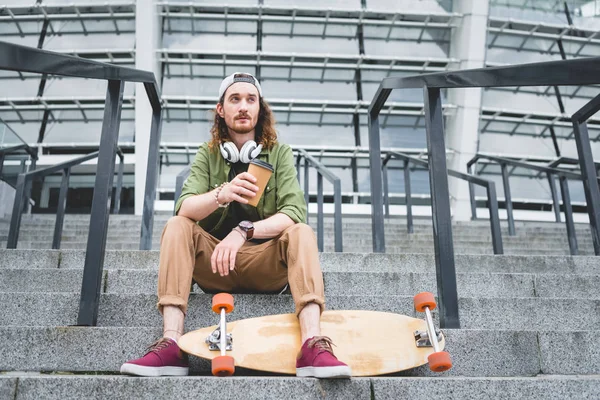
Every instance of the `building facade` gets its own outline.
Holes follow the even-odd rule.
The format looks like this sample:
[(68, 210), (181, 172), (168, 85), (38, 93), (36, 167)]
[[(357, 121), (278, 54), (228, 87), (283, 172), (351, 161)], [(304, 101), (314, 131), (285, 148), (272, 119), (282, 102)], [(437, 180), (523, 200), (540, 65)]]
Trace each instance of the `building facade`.
[[(238, 70), (256, 74), (277, 118), (280, 138), (294, 148), (306, 148), (341, 178), (345, 210), (352, 212), (369, 212), (369, 194), (367, 109), (380, 82), (384, 77), (580, 57), (600, 56), (600, 1), (508, 0), (307, 0), (300, 2), (281, 0), (177, 1), (5, 0), (0, 12), (2, 40), (152, 71), (160, 85), (164, 109), (161, 145), (158, 209), (168, 210), (172, 205), (176, 175), (192, 161), (198, 145), (208, 139), (221, 78)], [(577, 156), (569, 116), (600, 92), (597, 87), (459, 89), (443, 93), (449, 167), (464, 172), (468, 161), (478, 152), (545, 162), (560, 156)], [(0, 103), (0, 143), (22, 140), (41, 149), (38, 165), (48, 165), (95, 150), (98, 146), (106, 89), (105, 82), (2, 72)], [(122, 211), (141, 214), (148, 147), (150, 106), (141, 87), (126, 83), (119, 142), (126, 161)], [(426, 150), (422, 90), (393, 92), (382, 111), (381, 142), (383, 149), (422, 155)], [(517, 208), (541, 209), (552, 201), (546, 178), (513, 168), (511, 174), (512, 194)], [(73, 173), (68, 205), (71, 212), (84, 211), (92, 190), (94, 162)], [(393, 214), (402, 214), (404, 185), (400, 162), (391, 161), (389, 181)], [(456, 219), (470, 219), (467, 184), (450, 178), (453, 212)], [(35, 198), (39, 209), (53, 208), (61, 178), (56, 175), (35, 187)], [(415, 170), (410, 179), (418, 204), (428, 204), (429, 188), (427, 171)], [(498, 182), (498, 196), (503, 196), (499, 166), (481, 162), (476, 165), (478, 174)], [(594, 151), (599, 155), (600, 119), (592, 117), (588, 123)], [(581, 182), (570, 182), (574, 204), (585, 202)], [(15, 173), (21, 166), (8, 161), (3, 173)], [(316, 179), (312, 178), (309, 193), (316, 194)], [(325, 193), (332, 193), (326, 182)]]

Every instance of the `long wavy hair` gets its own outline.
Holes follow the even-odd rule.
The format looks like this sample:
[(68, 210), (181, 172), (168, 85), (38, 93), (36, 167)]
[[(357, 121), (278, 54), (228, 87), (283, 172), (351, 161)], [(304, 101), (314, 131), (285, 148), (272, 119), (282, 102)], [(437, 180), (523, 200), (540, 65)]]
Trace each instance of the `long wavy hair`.
[[(276, 122), (272, 111), (269, 105), (264, 99), (260, 98), (259, 102), (260, 108), (258, 121), (255, 127), (255, 140), (257, 144), (262, 144), (263, 148), (270, 149), (277, 143), (277, 133), (275, 127)], [(213, 110), (214, 116), (214, 123), (210, 130), (211, 138), (208, 145), (209, 149), (217, 149), (222, 142), (230, 141), (227, 125), (224, 118), (220, 117), (216, 110)], [(219, 101), (222, 105), (224, 101), (224, 97), (223, 96)]]

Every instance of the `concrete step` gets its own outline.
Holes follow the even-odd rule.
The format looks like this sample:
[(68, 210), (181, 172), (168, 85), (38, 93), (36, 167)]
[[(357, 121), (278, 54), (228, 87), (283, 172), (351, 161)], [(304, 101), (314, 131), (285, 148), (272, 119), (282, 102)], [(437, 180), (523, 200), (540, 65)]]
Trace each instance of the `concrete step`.
[(426, 400), (442, 398), (449, 400), (487, 400), (492, 397), (498, 400), (547, 400), (550, 392), (555, 399), (591, 399), (600, 397), (600, 376), (568, 376), (542, 375), (534, 377), (499, 378), (455, 377), (434, 378), (396, 377), (354, 378), (350, 380), (321, 380), (290, 377), (272, 377), (240, 376), (224, 379), (205, 376), (181, 377), (166, 377), (158, 379), (144, 379), (110, 375), (88, 376), (79, 375), (65, 376), (50, 376), (19, 372), (0, 378), (0, 393), (6, 393), (5, 398), (24, 400), (61, 400), (91, 398), (130, 399), (147, 400), (161, 398), (188, 400), (191, 392), (199, 399), (215, 399), (214, 393), (219, 393), (218, 399), (239, 399), (242, 392), (244, 399), (287, 398), (293, 393), (293, 398), (301, 400), (316, 399), (403, 399)]
[[(594, 343), (598, 331), (544, 332), (513, 330), (460, 329), (456, 330), (445, 330), (447, 341), (446, 350), (452, 354), (454, 367), (442, 376), (498, 377), (517, 376), (535, 376), (541, 373), (574, 375), (579, 374), (600, 374), (600, 353)], [(148, 345), (161, 334), (161, 328), (51, 327), (0, 327), (0, 335), (5, 339), (0, 344), (0, 349), (4, 355), (0, 360), (0, 371), (35, 371), (116, 372), (124, 361), (141, 356)], [(191, 368), (193, 374), (208, 374), (210, 363), (193, 357)], [(419, 368), (402, 373), (403, 376), (437, 376), (426, 365)], [(152, 379), (128, 378), (135, 381), (145, 380), (159, 383), (166, 378)], [(199, 325), (189, 325), (195, 328)], [(211, 324), (215, 321), (214, 315)]]
[[(557, 255), (565, 255), (570, 254), (569, 248), (563, 246), (552, 248), (519, 247), (505, 246), (504, 253), (526, 255), (534, 254)], [(433, 244), (420, 246), (407, 244), (400, 246), (394, 246), (386, 245), (386, 252), (394, 254), (411, 253), (434, 253)], [(490, 243), (482, 245), (464, 246), (455, 245), (454, 250), (455, 254), (493, 254), (493, 249)], [(131, 242), (116, 241), (112, 242), (107, 242), (106, 248), (109, 250), (134, 250), (139, 249), (139, 241)], [(26, 242), (20, 241), (18, 244), (18, 249), (51, 249), (51, 242)], [(371, 244), (357, 243), (344, 243), (344, 249), (350, 249), (354, 252), (368, 253), (373, 251)], [(87, 248), (87, 241), (85, 242), (65, 242), (61, 243), (61, 249), (70, 250), (83, 250)], [(579, 254), (584, 255), (594, 255), (593, 249), (579, 246)], [(332, 244), (325, 244), (324, 249), (325, 252), (334, 252), (336, 247)], [(157, 241), (153, 241), (152, 246), (152, 250), (159, 250), (160, 246)], [(0, 240), (0, 247), (5, 248), (7, 243)]]
[[(599, 354), (591, 341), (597, 333), (592, 331), (556, 332), (469, 330), (445, 330), (448, 345), (447, 349), (453, 356), (454, 368), (444, 376), (534, 376), (540, 373), (559, 374), (598, 374)], [(136, 328), (94, 328), (72, 327), (49, 328), (39, 327), (1, 327), (0, 332), (6, 339), (0, 346), (6, 355), (0, 362), (0, 369), (23, 371), (117, 371), (124, 360), (138, 357), (145, 347), (160, 334), (160, 329)], [(206, 374), (209, 369), (207, 362), (193, 358), (192, 373)], [(433, 376), (426, 366), (402, 374), (416, 376)], [(18, 349), (9, 344), (17, 342), (25, 345)], [(48, 348), (56, 349), (49, 353)]]
[[(566, 233), (566, 226), (564, 222), (560, 223), (531, 221), (517, 221), (514, 228), (518, 232), (527, 232)], [(28, 217), (24, 216), (21, 223), (22, 228), (32, 227), (47, 228), (53, 228), (55, 223), (55, 216), (39, 215)], [(109, 228), (141, 228), (141, 218), (126, 218), (129, 216), (110, 216), (109, 221)], [(453, 221), (453, 228), (458, 231), (470, 229), (490, 233), (490, 221)], [(370, 231), (372, 227), (372, 222), (370, 218), (353, 218), (347, 217), (342, 220), (342, 228), (364, 228)], [(89, 228), (89, 215), (84, 218), (71, 218), (67, 215), (64, 221), (64, 228)], [(399, 231), (406, 231), (407, 225), (405, 220), (391, 219), (384, 221), (386, 230)], [(414, 232), (427, 232), (432, 230), (431, 220), (414, 220), (413, 225)], [(576, 233), (589, 233), (590, 229), (588, 224), (575, 224)], [(153, 226), (160, 229), (167, 222), (169, 218), (155, 218)], [(325, 229), (333, 229), (333, 220), (327, 217), (324, 223)], [(501, 221), (501, 228), (504, 233), (508, 233), (508, 226), (506, 221)], [(309, 218), (309, 225), (317, 227), (317, 218)], [(0, 223), (0, 229), (8, 229), (9, 223)]]
[[(548, 228), (536, 229), (521, 228), (516, 230), (516, 236), (546, 236), (560, 238), (567, 237), (567, 233), (566, 229), (552, 229)], [(458, 236), (463, 235), (491, 237), (490, 227), (462, 226), (453, 225), (453, 235)], [(371, 227), (367, 226), (364, 224), (351, 224), (343, 225), (342, 229), (344, 235), (353, 233), (368, 236), (372, 235)], [(36, 231), (52, 235), (54, 231), (54, 224), (45, 225), (27, 224), (21, 224), (20, 233), (36, 232)], [(109, 225), (108, 229), (108, 233), (133, 232), (139, 236), (141, 229), (141, 224), (121, 224), (117, 225)], [(63, 225), (63, 233), (72, 234), (87, 234), (89, 230), (89, 224), (82, 225), (70, 224)], [(386, 235), (409, 235), (404, 227), (386, 227), (384, 231)], [(591, 237), (591, 232), (589, 227), (581, 227), (576, 229), (576, 234), (578, 238)], [(432, 235), (432, 227), (415, 228), (413, 235)], [(165, 224), (159, 224), (155, 223), (153, 227), (153, 235), (160, 234)], [(335, 232), (332, 225), (326, 225), (324, 229), (325, 234), (330, 235)], [(507, 228), (501, 228), (502, 237), (510, 238)], [(0, 233), (7, 235), (9, 231), (8, 227), (0, 227)], [(319, 227), (315, 224), (311, 223), (311, 227), (315, 230)]]
[[(583, 327), (592, 330), (600, 330), (600, 300), (549, 298), (472, 298), (459, 297), (459, 309), (462, 328), (471, 329), (566, 331)], [(3, 306), (0, 316), (0, 326), (63, 326), (76, 324), (80, 295), (72, 293), (0, 293), (0, 302)], [(160, 326), (162, 319), (156, 309), (157, 298), (155, 294), (101, 294), (98, 325), (108, 327), (145, 327)], [(393, 312), (417, 317), (412, 304), (413, 296), (372, 296), (364, 295), (342, 296), (327, 295), (327, 309), (336, 310), (354, 309)], [(237, 311), (232, 319), (239, 319), (293, 312), (294, 307), (291, 295), (236, 294)], [(189, 301), (188, 326), (209, 326), (216, 319), (210, 308), (212, 295), (192, 293)]]
[[(600, 257), (580, 256), (566, 256), (530, 255), (526, 256), (512, 255), (493, 256), (489, 255), (456, 255), (455, 260), (456, 272), (461, 273), (515, 273), (598, 275), (600, 270)], [(435, 260), (432, 254), (331, 253), (319, 253), (322, 270), (326, 272), (342, 272), (353, 271), (357, 272), (424, 273), (435, 273)], [(0, 268), (23, 268), (30, 269), (47, 268), (82, 269), (85, 263), (85, 251), (77, 250), (24, 250), (0, 249)], [(105, 253), (104, 269), (158, 269), (159, 251), (136, 251), (110, 250)]]
[[(557, 245), (568, 247), (568, 237), (562, 236), (536, 235), (524, 236), (503, 236), (502, 241), (505, 246), (522, 246), (524, 242), (537, 248), (551, 248)], [(431, 245), (433, 241), (433, 235), (417, 234), (403, 234), (387, 235), (385, 241), (386, 245), (395, 246), (402, 244), (424, 244)], [(54, 235), (53, 231), (37, 229), (19, 233), (19, 242), (32, 242), (39, 241), (50, 244)], [(466, 246), (479, 245), (492, 245), (491, 237), (470, 234), (468, 235), (453, 235), (454, 244)], [(139, 243), (141, 235), (136, 231), (109, 231), (107, 235), (107, 242), (121, 241)], [(343, 237), (344, 244), (372, 244), (372, 236), (357, 232), (344, 232)], [(62, 243), (87, 241), (88, 232), (78, 232), (74, 230), (65, 230), (61, 236)], [(583, 237), (578, 237), (577, 241), (580, 246), (589, 247), (593, 245), (591, 234)], [(333, 232), (325, 232), (324, 237), (327, 243), (332, 243), (335, 236)], [(162, 231), (155, 231), (152, 242), (159, 242)], [(0, 234), (0, 240), (6, 241), (9, 234)]]
[[(457, 273), (457, 289), (461, 296), (467, 297), (498, 298), (527, 297), (589, 299), (600, 300), (600, 270), (598, 275), (593, 276), (480, 273)], [(404, 295), (409, 296), (424, 291), (436, 292), (436, 276), (432, 273), (352, 272), (324, 272), (325, 293), (329, 296), (358, 295)], [(80, 293), (83, 270), (51, 269), (0, 269), (0, 293)], [(120, 270), (105, 270), (102, 283), (103, 293), (114, 294), (155, 294), (157, 289), (158, 272), (154, 270), (118, 269)], [(201, 289), (194, 285), (195, 293), (202, 293)]]

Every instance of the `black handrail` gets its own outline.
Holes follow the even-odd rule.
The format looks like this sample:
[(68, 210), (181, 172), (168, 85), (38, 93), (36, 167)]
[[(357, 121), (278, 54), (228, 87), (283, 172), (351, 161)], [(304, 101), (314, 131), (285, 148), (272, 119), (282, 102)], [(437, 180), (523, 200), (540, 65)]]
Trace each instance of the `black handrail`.
[(333, 184), (334, 194), (334, 247), (336, 252), (343, 252), (341, 197), (341, 180), (320, 162), (311, 155), (305, 149), (297, 149), (298, 156), (296, 161), (297, 167), (298, 180), (300, 183), (300, 167), (301, 159), (304, 158), (304, 192), (307, 208), (307, 221), (308, 223), (309, 189), (309, 176), (308, 172), (310, 166), (314, 167), (317, 172), (317, 235), (319, 252), (324, 250), (324, 221), (323, 204), (324, 200), (323, 189), (323, 177)]
[[(59, 195), (53, 240), (52, 245), (52, 249), (59, 249), (61, 242), (66, 203), (67, 190), (68, 190), (71, 168), (87, 161), (98, 157), (99, 152), (97, 151), (50, 167), (34, 170), (26, 173), (22, 173), (18, 175), (14, 202), (7, 243), (7, 249), (16, 249), (18, 245), (18, 241), (22, 217), (24, 203), (26, 202), (26, 188), (30, 187), (34, 179), (40, 179), (58, 172), (62, 170), (62, 177)], [(120, 196), (122, 183), (124, 156), (121, 150), (117, 148), (117, 153), (120, 159), (120, 165), (113, 208), (113, 214), (118, 214), (120, 209)]]
[[(140, 244), (140, 250), (151, 249), (153, 217), (158, 169), (160, 133), (161, 133), (162, 113), (159, 87), (152, 72), (114, 65), (59, 53), (0, 41), (0, 70), (4, 70), (104, 80), (108, 81), (104, 114), (98, 154), (97, 169), (90, 219), (90, 225), (87, 243), (80, 302), (77, 324), (84, 326), (96, 326), (97, 320), (107, 234), (109, 211), (107, 206), (112, 193), (116, 153), (121, 115), (124, 85), (125, 81), (143, 83), (152, 108), (152, 120), (150, 136)], [(145, 132), (136, 132), (139, 136)]]
[[(572, 179), (583, 180), (582, 176), (575, 172), (556, 168), (553, 166), (543, 166), (509, 158), (482, 154), (476, 154), (467, 164), (467, 170), (474, 175), (477, 172), (473, 170), (473, 166), (478, 160), (483, 159), (498, 163), (500, 165), (503, 178), (503, 183), (505, 195), (505, 204), (509, 229), (509, 235), (514, 236), (515, 232), (514, 217), (512, 203), (512, 199), (509, 182), (509, 174), (506, 167), (510, 166), (532, 170), (541, 173), (546, 173), (553, 200), (556, 221), (560, 223), (560, 206), (556, 189), (555, 178), (559, 179), (565, 212), (565, 220), (571, 256), (579, 254), (569, 190), (567, 179)], [(470, 193), (472, 215), (476, 215), (475, 195), (472, 185), (469, 185)], [(549, 164), (557, 163), (555, 161)]]
[[(490, 216), (490, 224), (493, 250), (495, 254), (504, 254), (498, 209), (498, 205), (495, 186), (495, 182), (472, 175), (449, 169), (448, 172), (449, 176), (455, 177), (469, 182), (470, 185), (475, 184), (486, 188), (488, 199), (488, 208)], [(387, 164), (393, 157), (404, 161), (405, 192), (407, 212), (407, 227), (408, 233), (413, 233), (413, 227), (412, 206), (410, 184), (410, 169), (409, 164), (413, 164), (428, 169), (430, 165), (428, 161), (405, 154), (397, 152), (387, 152), (382, 162), (384, 173), (384, 201), (386, 205), (386, 216), (389, 216), (389, 201), (387, 179)]]
[[(38, 159), (38, 149), (31, 147), (28, 144), (24, 143), (19, 145), (4, 148), (0, 149), (0, 180), (3, 180), (3, 169), (6, 156), (19, 154), (19, 152), (23, 150), (27, 153), (31, 160), (29, 170), (35, 170)], [(26, 187), (27, 199), (26, 201), (28, 212), (30, 211), (30, 200), (32, 187), (30, 185)], [(21, 163), (22, 171), (25, 171), (25, 164), (26, 160), (22, 158)], [(15, 135), (21, 139), (16, 132), (9, 127), (13, 133)], [(7, 181), (8, 184), (16, 188), (16, 185), (13, 186), (13, 184)], [(9, 126), (5, 124), (5, 126)]]
[[(432, 215), (434, 231), (434, 242), (440, 311), (440, 325), (445, 328), (459, 328), (460, 324), (456, 291), (456, 277), (452, 236), (450, 203), (447, 176), (446, 155), (441, 98), (441, 88), (533, 86), (572, 86), (600, 84), (600, 57), (595, 57), (516, 65), (444, 72), (405, 77), (390, 77), (382, 80), (369, 107), (370, 184), (371, 182), (373, 251), (385, 252), (383, 201), (379, 116), (383, 106), (394, 89), (423, 89), (426, 132), (430, 166), (429, 171), (432, 202)], [(596, 255), (600, 255), (600, 190), (596, 177), (586, 120), (600, 109), (600, 96), (598, 96), (574, 114), (572, 118), (586, 196), (595, 251)]]

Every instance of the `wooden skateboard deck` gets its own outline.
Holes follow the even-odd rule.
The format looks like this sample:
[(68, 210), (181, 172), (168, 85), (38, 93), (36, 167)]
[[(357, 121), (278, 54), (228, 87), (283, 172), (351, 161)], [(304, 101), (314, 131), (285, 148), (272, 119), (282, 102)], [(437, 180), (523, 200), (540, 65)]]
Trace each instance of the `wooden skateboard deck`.
[[(425, 321), (403, 315), (384, 312), (349, 310), (339, 311), (325, 311), (321, 318), (321, 335), (330, 337), (335, 345), (333, 351), (337, 358), (351, 367), (353, 376), (370, 376), (386, 374), (414, 368), (426, 364), (430, 354), (434, 352), (432, 347), (416, 347), (414, 332), (427, 330)], [(227, 323), (227, 333), (232, 333), (232, 351), (227, 351), (226, 355), (234, 357), (236, 366), (263, 371), (286, 374), (296, 374), (295, 363), (301, 344), (300, 330), (297, 317), (293, 314), (281, 314), (241, 320)], [(220, 351), (210, 351), (204, 340), (218, 327), (215, 325), (190, 332), (181, 337), (178, 343), (182, 350), (192, 355), (211, 360), (220, 355)], [(445, 341), (443, 337), (440, 342), (440, 350), (444, 348)]]

